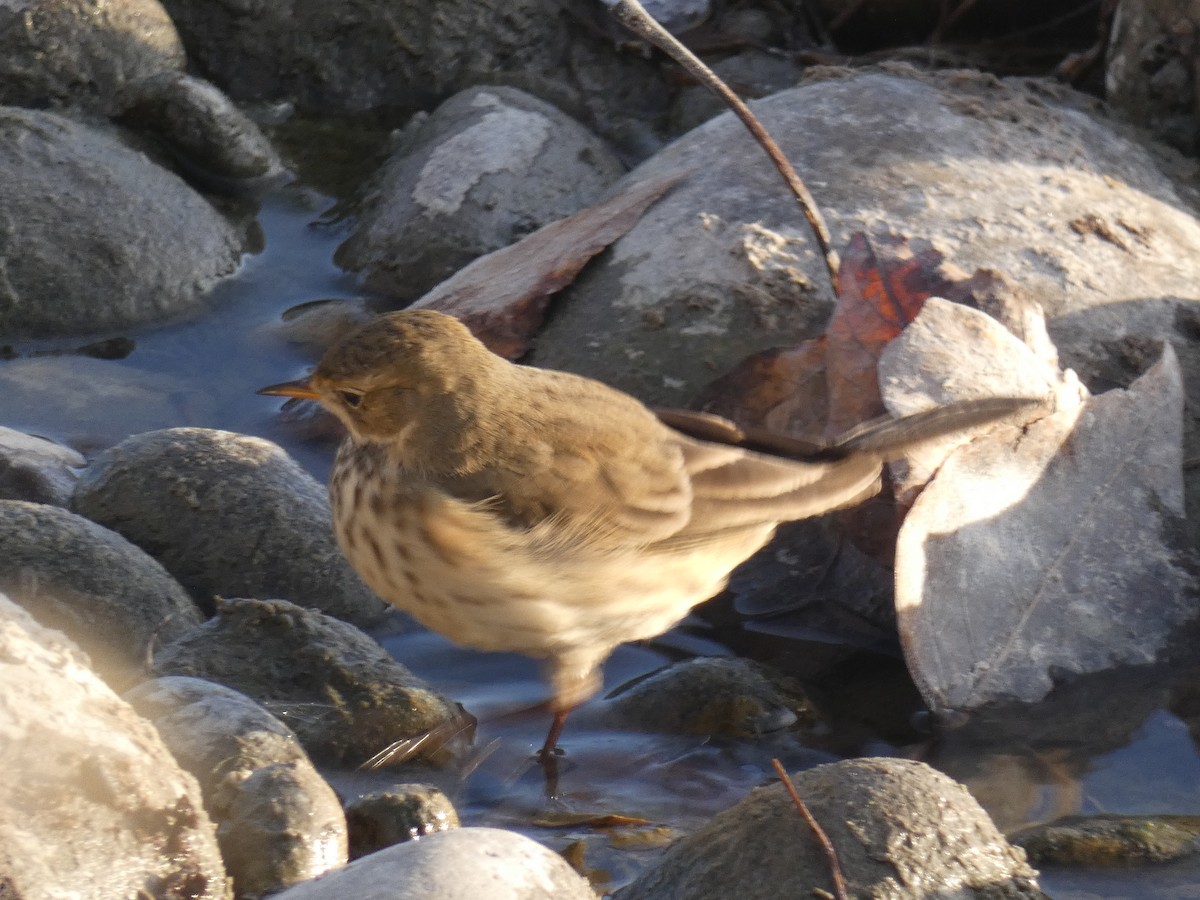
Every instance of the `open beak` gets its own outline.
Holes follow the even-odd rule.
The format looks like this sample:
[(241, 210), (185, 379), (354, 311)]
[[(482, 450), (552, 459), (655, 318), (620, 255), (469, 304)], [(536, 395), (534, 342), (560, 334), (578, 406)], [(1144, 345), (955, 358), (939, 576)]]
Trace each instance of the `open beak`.
[(310, 385), (308, 379), (299, 379), (294, 381), (280, 383), (258, 389), (256, 393), (263, 395), (272, 395), (314, 400), (318, 400), (318, 395)]

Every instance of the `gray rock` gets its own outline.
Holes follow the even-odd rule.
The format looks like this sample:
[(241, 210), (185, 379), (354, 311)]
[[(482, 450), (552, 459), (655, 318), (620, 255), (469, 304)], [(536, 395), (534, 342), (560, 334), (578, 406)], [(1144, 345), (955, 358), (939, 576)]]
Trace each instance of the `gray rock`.
[[(899, 759), (865, 759), (825, 765), (791, 776), (799, 794), (836, 849), (850, 896), (895, 900), (953, 900), (1045, 897), (1021, 851), (1010, 846), (966, 789), (925, 764)], [(674, 843), (660, 861), (615, 895), (618, 900), (705, 900), (735, 896), (744, 900), (810, 896), (815, 889), (831, 889), (829, 865), (813, 835), (781, 783), (753, 791), (746, 799), (713, 818), (706, 826)]]
[[(293, 728), (306, 750), (318, 761), (360, 765), (394, 744), (453, 727), (460, 716), (456, 704), (436, 693), (395, 660), (376, 642), (351, 625), (285, 601), (222, 600), (216, 616), (163, 649), (153, 661), (157, 675), (187, 675), (215, 681), (245, 693), (279, 715)], [(429, 753), (437, 753), (436, 741), (427, 741)]]
[(19, 106), (81, 106), (107, 114), (119, 106), (121, 92), (130, 81), (164, 71), (182, 71), (186, 63), (185, 52), (169, 16), (157, 0), (5, 0), (0, 3), (0, 104)]
[(179, 763), (199, 780), (207, 810), (217, 824), (217, 837), (238, 897), (258, 895), (319, 876), (347, 862), (347, 825), (336, 794), (317, 772), (292, 731), (247, 696), (216, 683), (195, 678), (169, 677), (148, 681), (127, 693), (125, 699), (153, 723)]
[(1195, 70), (1197, 51), (1194, 41), (1186, 37), (1200, 27), (1200, 4), (1193, 0), (1123, 0), (1114, 10), (1110, 40), (1105, 57), (1105, 97), (1115, 110), (1185, 153), (1194, 154), (1200, 139)]
[(152, 554), (204, 604), (215, 596), (282, 597), (365, 626), (379, 621), (388, 607), (372, 595), (342, 557), (333, 537), (327, 491), (278, 446), (266, 440), (228, 432), (195, 428), (177, 428), (137, 435), (102, 453), (81, 476), (73, 501), (77, 511), (117, 531)]
[(418, 298), (477, 257), (510, 244), (529, 233), (594, 203), (624, 170), (602, 141), (557, 109), (519, 90), (501, 87), (475, 87), (454, 96), (427, 117), (416, 119), (362, 201), (357, 227), (334, 257), (340, 266), (360, 273), (367, 288), (404, 305)]
[(459, 817), (449, 798), (437, 787), (424, 784), (398, 784), (385, 789), (361, 795), (346, 805), (345, 812), (350, 839), (350, 854), (352, 858), (358, 858), (395, 844), (459, 827)]
[(212, 206), (175, 175), (159, 167), (109, 133), (52, 113), (0, 107), (0, 204), (7, 224), (0, 231), (0, 256), (6, 273), (0, 288), (0, 332), (8, 337), (60, 335), (113, 329), (181, 314), (199, 307), (209, 286), (236, 268), (245, 240)]
[(523, 835), (495, 828), (465, 828), (434, 834), (373, 853), (321, 879), (294, 887), (275, 896), (279, 900), (422, 900), (546, 900), (596, 900), (596, 895), (585, 880), (573, 871), (562, 857)]
[(167, 0), (165, 5), (183, 36), (195, 66), (239, 100), (266, 100), (291, 96), (300, 110), (332, 112), (344, 115), (376, 109), (411, 112), (432, 107), (438, 100), (497, 71), (551, 68), (562, 56), (568, 39), (555, 0), (511, 0), (500, 7), (463, 0), (390, 0), (368, 4), (344, 4), (319, 6), (229, 3), (218, 0)]
[[(832, 230), (836, 247), (843, 249), (852, 231), (889, 228), (934, 245), (961, 269), (996, 268), (1024, 287), (1052, 318), (1050, 329), (1068, 364), (1109, 354), (1108, 341), (1132, 334), (1179, 340), (1175, 314), (1195, 301), (1200, 277), (1200, 225), (1155, 156), (1100, 119), (1074, 107), (1088, 102), (1078, 94), (1047, 84), (997, 81), (989, 76), (960, 73), (928, 75), (898, 65), (885, 72), (833, 71), (752, 105), (811, 187)], [(804, 220), (783, 182), (740, 123), (727, 113), (689, 133), (628, 176), (631, 181), (694, 169), (694, 175), (661, 201), (560, 297), (531, 361), (596, 377), (654, 403), (676, 405), (689, 402), (703, 386), (754, 351), (814, 336), (826, 323), (833, 292)]]
[(0, 426), (0, 498), (66, 506), (74, 489), (79, 471), (86, 463), (85, 458), (76, 451), (46, 439)]
[[(711, 69), (728, 84), (737, 85), (738, 94), (747, 97), (761, 97), (795, 86), (803, 74), (803, 66), (788, 56), (757, 49), (750, 49), (711, 63)], [(694, 85), (681, 90), (675, 99), (671, 111), (671, 129), (673, 133), (681, 134), (728, 110), (727, 103), (704, 86)], [(745, 13), (761, 12), (761, 10), (747, 9)]]
[(239, 193), (266, 186), (281, 178), (284, 170), (280, 158), (263, 132), (218, 89), (206, 81), (178, 72), (164, 72), (142, 79), (127, 87), (121, 123), (146, 132), (164, 144), (185, 175), (191, 175), (205, 188), (227, 193)]
[(153, 896), (221, 900), (231, 897), (214, 832), (194, 778), (180, 769), (154, 728), (121, 700), (91, 671), (79, 650), (60, 633), (44, 628), (6, 598), (0, 597), (0, 730), (0, 763), (5, 774), (0, 783), (0, 878), (7, 896), (24, 898)]
[(653, 673), (620, 690), (601, 704), (603, 721), (640, 730), (681, 734), (700, 734), (736, 737), (755, 737), (792, 726), (800, 719), (794, 706), (811, 722), (815, 716), (813, 710), (804, 697), (782, 691), (781, 676), (772, 677), (766, 668), (744, 659), (712, 657), (687, 660)]
[(116, 533), (58, 507), (3, 499), (0, 503), (0, 588), (44, 625), (64, 632), (89, 653), (96, 669), (115, 689), (122, 689), (142, 677), (153, 648), (178, 637), (202, 621), (198, 609), (185, 591), (154, 559)]

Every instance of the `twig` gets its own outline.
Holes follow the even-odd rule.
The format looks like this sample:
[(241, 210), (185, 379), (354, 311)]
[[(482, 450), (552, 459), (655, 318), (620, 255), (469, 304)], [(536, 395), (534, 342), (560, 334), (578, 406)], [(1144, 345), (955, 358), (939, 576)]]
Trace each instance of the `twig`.
[(814, 834), (828, 862), (836, 900), (850, 900), (836, 850), (828, 836), (813, 816), (800, 796), (779, 759), (772, 759), (772, 764), (798, 810), (805, 820)]
[(616, 19), (640, 37), (655, 45), (674, 60), (699, 82), (722, 98), (731, 108), (764, 149), (796, 198), (820, 246), (835, 294), (838, 289), (839, 257), (833, 248), (829, 231), (814, 199), (778, 145), (741, 99), (709, 68), (647, 13), (638, 0), (602, 0)]

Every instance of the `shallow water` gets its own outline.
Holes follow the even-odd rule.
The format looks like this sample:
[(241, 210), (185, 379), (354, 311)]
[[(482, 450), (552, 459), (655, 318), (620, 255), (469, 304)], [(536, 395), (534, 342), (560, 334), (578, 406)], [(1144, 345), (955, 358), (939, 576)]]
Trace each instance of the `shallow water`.
[[(771, 778), (770, 759), (777, 755), (792, 769), (837, 758), (833, 753), (896, 754), (926, 759), (968, 784), (1004, 829), (1075, 812), (1200, 813), (1200, 760), (1184, 721), (1168, 709), (1172, 675), (1121, 677), (1103, 689), (1105, 726), (1051, 712), (1055, 728), (1015, 715), (981, 738), (959, 732), (933, 740), (903, 725), (917, 708), (898, 662), (881, 655), (862, 656), (862, 682), (838, 695), (837, 720), (818, 748), (806, 748), (791, 734), (753, 742), (630, 734), (602, 726), (584, 709), (568, 723), (557, 800), (546, 800), (542, 774), (530, 758), (545, 734), (546, 716), (534, 714), (496, 721), (498, 715), (542, 701), (545, 692), (534, 663), (516, 656), (469, 652), (416, 627), (384, 639), (392, 654), (482, 719), (473, 747), (455, 764), (443, 770), (327, 774), (344, 795), (409, 779), (438, 784), (452, 797), (465, 823), (502, 825), (530, 834), (557, 850), (582, 839), (586, 864), (605, 887), (624, 883), (652, 858), (666, 837), (693, 828)], [(355, 283), (331, 263), (339, 232), (317, 222), (333, 201), (301, 186), (289, 186), (266, 198), (259, 215), (266, 250), (245, 260), (239, 273), (215, 291), (208, 310), (187, 321), (124, 333), (136, 343), (127, 358), (88, 365), (143, 386), (143, 402), (105, 401), (116, 393), (102, 387), (82, 409), (54, 402), (34, 404), (21, 392), (0, 391), (0, 423), (53, 437), (92, 453), (144, 428), (192, 424), (264, 436), (282, 444), (321, 480), (329, 473), (333, 447), (301, 439), (278, 419), (278, 401), (254, 395), (255, 388), (302, 374), (310, 360), (279, 338), (273, 327), (282, 311), (304, 301), (357, 295)], [(803, 656), (810, 647), (796, 639), (781, 654), (777, 637), (760, 655), (752, 635), (721, 632), (696, 619), (651, 646), (622, 647), (605, 667), (606, 690), (686, 655), (727, 653), (727, 645), (777, 661)], [(1047, 871), (1043, 885), (1055, 898), (1200, 897), (1200, 864), (1098, 873)], [(550, 810), (637, 816), (654, 824), (609, 829), (537, 823)], [(44, 358), (36, 374), (53, 388), (74, 383), (78, 357)], [(17, 356), (87, 343), (79, 340), (17, 344)]]

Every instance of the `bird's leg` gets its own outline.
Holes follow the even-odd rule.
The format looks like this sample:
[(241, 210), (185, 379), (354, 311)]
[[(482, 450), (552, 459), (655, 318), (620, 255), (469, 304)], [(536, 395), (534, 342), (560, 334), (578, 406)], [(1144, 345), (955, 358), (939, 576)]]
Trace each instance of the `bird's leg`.
[(567, 707), (555, 710), (550, 728), (545, 742), (539, 753), (539, 760), (545, 765), (556, 758), (557, 752), (557, 743), (562, 733), (571, 708)]
[(556, 799), (559, 794), (558, 786), (559, 766), (557, 742), (562, 733), (571, 707), (555, 709), (550, 728), (545, 742), (538, 754), (538, 759), (542, 769), (545, 782), (545, 794), (548, 799)]

